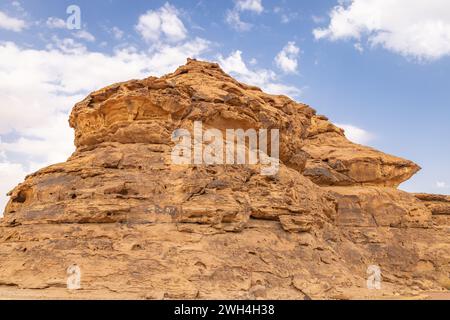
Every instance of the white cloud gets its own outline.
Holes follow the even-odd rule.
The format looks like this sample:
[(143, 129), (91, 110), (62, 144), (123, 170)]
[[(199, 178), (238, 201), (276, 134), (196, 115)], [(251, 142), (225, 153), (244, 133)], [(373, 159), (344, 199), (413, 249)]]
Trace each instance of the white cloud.
[(259, 14), (263, 12), (264, 8), (261, 0), (237, 0), (236, 3), (236, 9), (239, 11), (251, 11), (256, 13)]
[(370, 133), (365, 130), (360, 128), (353, 125), (345, 124), (335, 124), (336, 126), (341, 128), (345, 130), (345, 136), (351, 141), (358, 144), (363, 144), (363, 145), (367, 144), (371, 141), (373, 140), (374, 136)]
[(58, 29), (66, 28), (67, 24), (65, 23), (67, 22), (62, 19), (55, 17), (49, 17), (46, 22), (46, 24), (49, 28), (53, 28)]
[(275, 58), (275, 63), (283, 72), (288, 73), (293, 73), (297, 72), (298, 62), (297, 58), (299, 54), (300, 50), (299, 49), (294, 42), (291, 41), (279, 52)]
[(136, 29), (146, 41), (158, 41), (163, 35), (167, 41), (174, 42), (181, 41), (187, 37), (187, 31), (183, 23), (178, 16), (179, 12), (175, 7), (167, 3), (164, 6), (157, 10), (148, 10), (145, 14), (140, 16), (138, 23), (135, 27)]
[(242, 58), (242, 52), (238, 50), (231, 53), (228, 57), (224, 58), (223, 56), (219, 55), (218, 59), (219, 63), (225, 72), (229, 73), (234, 76), (239, 80), (248, 84), (260, 87), (269, 93), (276, 94), (282, 94), (293, 97), (299, 96), (301, 92), (299, 88), (283, 84), (277, 81), (277, 76), (273, 71), (265, 69), (257, 69), (253, 70), (249, 69), (247, 65)]
[(436, 187), (439, 188), (447, 188), (449, 187), (447, 183), (446, 182), (438, 181), (436, 183)]
[(26, 24), (23, 20), (8, 16), (7, 14), (1, 11), (0, 12), (0, 29), (4, 29), (16, 32), (21, 32), (25, 27), (26, 29)]
[(80, 39), (87, 40), (85, 41), (94, 42), (95, 40), (95, 38), (92, 34), (85, 30), (81, 30), (74, 33), (74, 36)]
[(368, 43), (372, 46), (379, 46), (396, 53), (421, 60), (434, 60), (450, 54), (450, 8), (448, 0), (352, 0), (341, 1), (330, 13), (330, 22), (327, 28), (317, 28), (313, 32), (316, 39), (328, 39), (334, 41), (344, 39), (354, 39), (359, 42), (363, 37), (367, 37)]
[(245, 22), (241, 20), (240, 13), (246, 11), (252, 12), (257, 14), (261, 14), (263, 12), (264, 8), (262, 4), (261, 0), (236, 0), (234, 6), (232, 10), (227, 10), (225, 20), (231, 27), (238, 31), (248, 31), (252, 29), (252, 24)]

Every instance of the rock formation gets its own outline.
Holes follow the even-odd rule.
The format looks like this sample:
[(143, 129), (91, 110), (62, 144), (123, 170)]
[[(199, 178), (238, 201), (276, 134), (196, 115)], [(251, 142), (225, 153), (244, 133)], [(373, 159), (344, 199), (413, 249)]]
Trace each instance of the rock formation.
[[(92, 93), (73, 108), (69, 123), (75, 131), (76, 152), (65, 162), (47, 167), (29, 176), (12, 191), (0, 227), (0, 290), (7, 296), (96, 298), (198, 299), (221, 298), (262, 298), (277, 299), (332, 298), (336, 299), (410, 295), (448, 290), (450, 250), (448, 218), (450, 201), (448, 197), (431, 195), (412, 195), (395, 188), (420, 169), (415, 163), (351, 142), (345, 138), (344, 132), (307, 105), (295, 102), (287, 97), (266, 94), (258, 88), (241, 83), (224, 73), (217, 64), (188, 60), (187, 64), (160, 78), (152, 77), (115, 84)], [(227, 129), (280, 129), (280, 168), (275, 176), (260, 175), (261, 164), (191, 165), (174, 164), (171, 157), (174, 144), (171, 133), (180, 128), (192, 131), (195, 121), (201, 121), (205, 129), (217, 129), (224, 133)], [(365, 287), (369, 265), (378, 265), (382, 273), (382, 290), (370, 290)], [(81, 273), (81, 290), (66, 290), (67, 270), (76, 264)]]

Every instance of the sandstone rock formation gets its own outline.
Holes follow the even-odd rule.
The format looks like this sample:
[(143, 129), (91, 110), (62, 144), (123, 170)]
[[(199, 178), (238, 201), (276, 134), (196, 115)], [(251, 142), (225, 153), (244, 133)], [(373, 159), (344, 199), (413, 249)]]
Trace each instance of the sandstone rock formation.
[[(9, 296), (96, 298), (106, 297), (159, 299), (232, 298), (296, 299), (373, 297), (417, 294), (448, 289), (450, 250), (448, 220), (434, 218), (448, 213), (449, 198), (429, 195), (411, 195), (395, 188), (420, 169), (415, 163), (348, 141), (342, 131), (307, 105), (298, 103), (284, 96), (269, 95), (254, 87), (240, 83), (223, 72), (217, 64), (188, 59), (188, 63), (167, 76), (118, 83), (92, 93), (73, 108), (69, 123), (75, 131), (76, 152), (65, 162), (47, 167), (29, 176), (12, 191), (0, 227), (0, 288)], [(280, 168), (275, 176), (260, 175), (261, 164), (249, 165), (188, 165), (174, 164), (170, 155), (173, 149), (172, 132), (180, 127), (192, 131), (194, 121), (201, 121), (205, 129), (280, 129)], [(366, 286), (368, 265), (380, 266), (383, 282), (381, 290), (368, 290)], [(76, 264), (81, 269), (81, 290), (66, 291), (67, 268)]]

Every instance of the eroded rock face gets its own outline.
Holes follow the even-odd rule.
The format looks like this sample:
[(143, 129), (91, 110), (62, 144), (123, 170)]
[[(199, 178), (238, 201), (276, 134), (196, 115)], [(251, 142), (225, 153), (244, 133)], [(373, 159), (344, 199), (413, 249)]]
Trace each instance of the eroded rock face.
[[(156, 299), (201, 298), (345, 298), (417, 293), (433, 290), (444, 290), (448, 282), (450, 248), (447, 222), (434, 219), (434, 199), (411, 195), (393, 188), (420, 169), (415, 163), (349, 142), (341, 130), (311, 108), (282, 96), (269, 95), (257, 88), (240, 83), (224, 73), (217, 64), (188, 60), (187, 64), (165, 77), (124, 82), (96, 91), (74, 106), (69, 123), (75, 130), (76, 152), (64, 163), (52, 165), (33, 174), (13, 190), (0, 227), (0, 285), (26, 290), (38, 288), (44, 297), (122, 297)], [(261, 175), (261, 165), (182, 165), (173, 163), (171, 155), (174, 145), (171, 136), (175, 129), (192, 129), (195, 121), (201, 121), (205, 129), (280, 129), (280, 166), (277, 175)], [(380, 266), (384, 281), (382, 290), (374, 292), (366, 288), (367, 267), (374, 264)], [(82, 273), (81, 290), (69, 293), (65, 291), (67, 267), (77, 265)]]

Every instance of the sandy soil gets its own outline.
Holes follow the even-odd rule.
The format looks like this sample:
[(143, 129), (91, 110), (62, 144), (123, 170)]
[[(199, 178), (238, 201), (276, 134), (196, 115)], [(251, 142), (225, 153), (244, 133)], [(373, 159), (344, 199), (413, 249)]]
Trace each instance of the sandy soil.
[[(141, 300), (146, 298), (139, 295), (127, 292), (123, 293), (115, 293), (108, 290), (80, 290), (72, 291), (62, 288), (32, 289), (20, 289), (13, 287), (0, 287), (0, 300), (117, 300)], [(444, 292), (428, 292), (415, 295), (401, 296), (395, 296), (383, 294), (383, 292), (370, 290), (362, 290), (349, 296), (349, 292), (341, 297), (337, 296), (336, 299), (348, 299), (352, 300), (356, 299), (371, 300), (450, 300), (450, 291)]]

